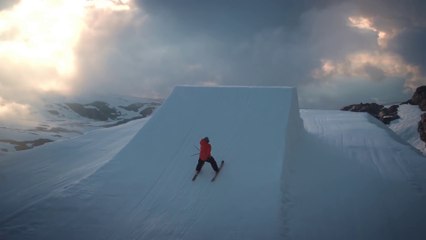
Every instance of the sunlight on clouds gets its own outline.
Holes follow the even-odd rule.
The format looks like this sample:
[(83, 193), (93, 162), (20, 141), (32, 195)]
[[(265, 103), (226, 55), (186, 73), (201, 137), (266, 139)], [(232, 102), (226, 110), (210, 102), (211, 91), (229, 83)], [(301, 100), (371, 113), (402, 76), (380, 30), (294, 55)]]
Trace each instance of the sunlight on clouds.
[(23, 119), (28, 118), (26, 117), (30, 115), (30, 108), (28, 105), (16, 103), (17, 102), (8, 102), (4, 101), (0, 96), (0, 121), (5, 121), (10, 120), (11, 116), (19, 117), (15, 119)]
[(86, 2), (86, 6), (90, 8), (101, 9), (103, 9), (115, 11), (126, 11), (131, 10), (130, 1), (130, 0), (113, 1), (111, 0), (89, 0)]
[[(0, 55), (5, 61), (5, 63), (11, 62), (15, 63), (15, 67), (21, 65), (24, 71), (30, 70), (24, 65), (29, 65), (39, 70), (46, 69), (45, 79), (32, 79), (30, 84), (35, 84), (36, 89), (41, 85), (46, 85), (45, 81), (51, 81), (50, 78), (70, 78), (75, 70), (74, 65), (75, 57), (73, 53), (73, 47), (77, 44), (79, 31), (83, 25), (83, 11), (77, 4), (67, 1), (60, 2), (56, 1), (39, 1), (23, 0), (19, 4), (15, 5), (12, 9), (0, 12), (0, 18), (3, 23), (0, 29), (1, 38), (0, 47)], [(51, 90), (63, 90), (61, 89), (48, 89)], [(31, 71), (27, 73), (31, 76)]]
[[(12, 7), (0, 10), (0, 57), (2, 61), (0, 65), (0, 120), (18, 124), (28, 124), (25, 119), (33, 120), (38, 117), (33, 115), (30, 110), (39, 104), (40, 96), (47, 93), (64, 94), (74, 94), (80, 85), (81, 64), (82, 58), (81, 52), (82, 46), (94, 46), (89, 41), (94, 41), (100, 38), (100, 32), (113, 35), (118, 26), (110, 26), (104, 19), (112, 17), (111, 13), (119, 13), (116, 17), (126, 16), (133, 6), (131, 1), (116, 1), (58, 0), (21, 0)], [(97, 54), (97, 52), (90, 52), (90, 54)]]
[(371, 19), (363, 17), (348, 17), (348, 19), (350, 23), (351, 26), (354, 27), (361, 29), (365, 29), (370, 30), (375, 32), (379, 31), (377, 29), (373, 27), (373, 23)]
[(419, 67), (408, 63), (399, 55), (386, 50), (388, 41), (395, 37), (399, 31), (395, 29), (384, 31), (378, 29), (372, 18), (368, 18), (360, 16), (352, 16), (348, 18), (349, 26), (351, 27), (373, 32), (377, 34), (377, 43), (379, 47), (376, 51), (365, 51), (361, 50), (347, 54), (343, 59), (333, 59), (325, 58), (321, 60), (321, 66), (312, 72), (312, 77), (319, 80), (327, 84), (337, 84), (346, 81), (353, 81), (355, 78), (358, 81), (373, 81), (377, 82), (386, 81), (396, 78), (405, 80), (405, 88), (414, 91), (417, 87), (426, 83), (426, 79), (423, 75)]
[(385, 48), (387, 47), (389, 40), (396, 36), (396, 30), (392, 30), (391, 32), (387, 32), (377, 29), (374, 25), (373, 19), (360, 16), (350, 16), (352, 17), (348, 17), (349, 26), (360, 29), (371, 31), (376, 33), (377, 35), (377, 42), (380, 47)]
[[(76, 61), (78, 61), (75, 51), (78, 46), (82, 33), (90, 27), (86, 21), (96, 12), (98, 15), (112, 11), (127, 11), (131, 9), (131, 1), (83, 0), (42, 0), (38, 1), (28, 0), (22, 0), (11, 8), (0, 11), (0, 55), (2, 62), (0, 69), (0, 84), (8, 84), (9, 89), (13, 89), (13, 84), (30, 88), (41, 91), (52, 91), (69, 94), (72, 90), (74, 78), (78, 70)], [(6, 75), (10, 79), (4, 79)]]
[(312, 75), (315, 79), (319, 79), (327, 82), (332, 81), (342, 81), (348, 78), (356, 78), (377, 81), (381, 81), (387, 78), (399, 77), (406, 80), (405, 85), (409, 89), (414, 90), (419, 86), (426, 82), (426, 78), (421, 73), (420, 69), (416, 66), (405, 63), (401, 57), (395, 54), (379, 52), (359, 52), (348, 55), (343, 61), (335, 61), (328, 59), (323, 59), (321, 67), (313, 71)]

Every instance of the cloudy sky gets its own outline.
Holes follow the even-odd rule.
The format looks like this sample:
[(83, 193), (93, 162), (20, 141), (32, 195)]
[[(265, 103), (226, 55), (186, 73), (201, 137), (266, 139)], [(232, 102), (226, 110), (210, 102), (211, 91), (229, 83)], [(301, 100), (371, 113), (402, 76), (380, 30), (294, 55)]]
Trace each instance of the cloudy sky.
[(119, 94), (146, 97), (164, 98), (168, 95), (175, 85), (190, 84), (211, 86), (225, 85), (297, 86), (301, 107), (336, 109), (349, 104), (363, 102), (391, 103), (407, 100), (415, 88), (426, 83), (426, 56), (425, 52), (426, 32), (426, 1), (417, 0), (249, 0), (39, 0), (0, 0), (0, 117), (23, 114), (43, 95), (52, 94), (69, 96), (95, 94)]

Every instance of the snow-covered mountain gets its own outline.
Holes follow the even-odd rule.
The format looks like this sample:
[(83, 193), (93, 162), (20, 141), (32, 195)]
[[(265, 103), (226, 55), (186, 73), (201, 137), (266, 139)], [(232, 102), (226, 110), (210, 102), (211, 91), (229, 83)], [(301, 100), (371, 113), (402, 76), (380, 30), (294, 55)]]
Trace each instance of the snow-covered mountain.
[(342, 108), (343, 111), (362, 112), (366, 112), (384, 123), (401, 138), (426, 155), (426, 90), (426, 86), (420, 86), (415, 91), (410, 99), (404, 102), (386, 106), (375, 103), (362, 103), (349, 105)]
[(393, 131), (402, 139), (407, 142), (420, 151), (426, 156), (426, 147), (425, 142), (421, 140), (421, 132), (419, 129), (419, 122), (421, 121), (423, 112), (418, 105), (411, 104), (408, 102), (403, 103), (386, 106), (373, 103), (363, 103), (350, 105), (341, 109), (345, 111), (360, 112), (364, 112), (368, 113), (373, 117), (379, 120), (384, 123), (386, 127), (389, 127)]
[(134, 120), (147, 117), (159, 106), (161, 102), (157, 100), (118, 96), (96, 96), (98, 97), (71, 99), (45, 98), (41, 104), (35, 105), (31, 111), (31, 114), (17, 124), (13, 120), (0, 122), (0, 153), (11, 152), (28, 149), (54, 141), (73, 138), (84, 134), (89, 131), (100, 128), (118, 125)]
[(407, 142), (420, 151), (426, 156), (426, 143), (420, 139), (420, 135), (418, 131), (418, 124), (421, 119), (421, 116), (424, 112), (420, 110), (420, 108), (416, 105), (405, 104), (401, 104), (398, 109), (398, 114), (400, 118), (391, 122), (388, 126), (391, 130), (395, 132), (399, 137)]
[[(294, 88), (199, 88), (183, 87), (176, 90), (146, 123), (143, 119), (108, 128), (97, 129), (69, 140), (59, 141), (28, 150), (6, 154), (0, 161), (0, 239), (245, 239), (426, 239), (426, 162), (423, 156), (382, 123), (366, 113), (317, 110), (298, 110)], [(215, 183), (209, 181), (213, 173), (207, 165), (195, 182), (191, 181), (197, 159), (195, 146), (203, 136), (209, 136), (213, 146), (213, 154), (217, 160), (225, 159), (226, 164)]]

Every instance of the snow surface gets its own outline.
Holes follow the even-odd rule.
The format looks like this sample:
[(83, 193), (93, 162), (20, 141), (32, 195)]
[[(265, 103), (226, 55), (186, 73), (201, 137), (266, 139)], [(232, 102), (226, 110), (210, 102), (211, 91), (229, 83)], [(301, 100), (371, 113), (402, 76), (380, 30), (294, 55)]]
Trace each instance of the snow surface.
[(300, 110), (308, 134), (304, 145), (300, 145), (300, 161), (294, 162), (292, 176), (288, 176), (292, 182), (288, 190), (293, 201), (288, 214), (288, 220), (291, 239), (426, 239), (426, 159), (415, 149), (410, 145), (402, 140), (378, 120), (366, 113), (358, 113), (338, 111), (310, 110)]
[[(275, 239), (283, 235), (284, 229), (282, 220), (280, 182), (282, 164), (285, 152), (285, 134), (290, 121), (290, 112), (298, 115), (295, 88), (208, 88), (178, 87), (152, 118), (123, 150), (106, 165), (77, 185), (34, 205), (4, 222), (0, 233), (8, 239), (219, 239)], [(214, 172), (206, 165), (196, 182), (191, 181), (197, 158), (190, 156), (197, 151), (194, 147), (203, 136), (209, 136), (213, 145), (213, 153), (217, 160), (226, 160), (225, 166), (219, 177), (214, 183), (209, 182)], [(293, 127), (301, 126), (300, 118), (295, 117), (300, 123), (291, 123)]]
[[(142, 119), (112, 128), (106, 128), (89, 132), (80, 137), (64, 141), (60, 141), (27, 151), (16, 152), (5, 155), (0, 161), (0, 224), (2, 231), (4, 231), (3, 224), (14, 217), (21, 212), (25, 211), (41, 201), (55, 194), (63, 191), (93, 173), (104, 164), (110, 160), (120, 149), (124, 147), (143, 126), (147, 119)], [(0, 239), (8, 239), (2, 238), (0, 233)]]
[[(10, 155), (0, 162), (0, 176), (4, 176), (0, 183), (0, 239), (411, 239), (426, 239), (426, 160), (421, 154), (378, 121), (367, 114), (337, 111), (305, 110), (298, 111), (296, 91), (292, 88), (240, 88), (236, 87), (214, 88), (178, 87), (168, 99), (138, 133), (134, 135), (141, 126), (141, 121), (107, 129), (97, 130), (72, 140), (57, 142), (35, 149)], [(199, 140), (206, 135), (210, 137), (215, 159), (227, 161), (216, 182), (210, 183), (213, 172), (207, 164), (195, 182), (191, 181), (197, 158), (194, 154)]]
[(421, 119), (421, 114), (423, 113), (417, 105), (403, 104), (399, 106), (398, 113), (400, 119), (395, 120), (390, 123), (389, 128), (391, 129), (398, 135), (403, 139), (426, 155), (426, 143), (421, 140), (418, 131), (417, 132), (418, 123)]

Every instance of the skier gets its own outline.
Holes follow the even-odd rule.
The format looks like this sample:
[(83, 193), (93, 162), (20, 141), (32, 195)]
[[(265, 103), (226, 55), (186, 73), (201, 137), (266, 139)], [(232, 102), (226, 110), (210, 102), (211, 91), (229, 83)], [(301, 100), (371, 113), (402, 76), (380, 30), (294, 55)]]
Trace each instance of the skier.
[(206, 137), (200, 140), (200, 151), (198, 163), (196, 167), (196, 176), (200, 172), (205, 162), (209, 162), (211, 165), (214, 171), (218, 174), (219, 170), (217, 163), (213, 157), (211, 155), (211, 146), (209, 143), (209, 139), (210, 138)]

